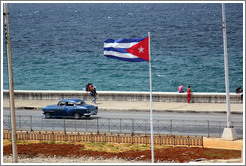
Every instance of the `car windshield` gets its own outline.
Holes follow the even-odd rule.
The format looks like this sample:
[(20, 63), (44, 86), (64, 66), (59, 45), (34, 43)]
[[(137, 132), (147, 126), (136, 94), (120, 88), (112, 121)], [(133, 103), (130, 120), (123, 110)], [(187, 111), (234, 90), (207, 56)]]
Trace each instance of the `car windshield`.
[(82, 105), (86, 104), (85, 101), (80, 101), (75, 103), (77, 104), (75, 105)]

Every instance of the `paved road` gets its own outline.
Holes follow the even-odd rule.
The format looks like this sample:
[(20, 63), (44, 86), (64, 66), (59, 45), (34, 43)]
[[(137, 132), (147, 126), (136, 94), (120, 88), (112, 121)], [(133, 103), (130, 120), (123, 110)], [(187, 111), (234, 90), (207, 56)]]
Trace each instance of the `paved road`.
[[(199, 113), (171, 112), (155, 112), (153, 113), (153, 117), (154, 119), (167, 120), (171, 120), (169, 119), (176, 120), (201, 120), (220, 121), (225, 121), (226, 123), (226, 119), (227, 115), (224, 113)], [(149, 119), (149, 112), (139, 112), (119, 111), (99, 111), (98, 115), (97, 115), (93, 117), (104, 118), (124, 118), (143, 119)], [(29, 115), (37, 116), (41, 116), (42, 114), (42, 110), (40, 109), (34, 109), (36, 110), (28, 109), (16, 109), (16, 115), (22, 115), (31, 116)], [(243, 115), (241, 114), (232, 114), (231, 117), (233, 122), (243, 122)], [(10, 115), (10, 113), (9, 109), (3, 109), (3, 115)]]
[[(68, 119), (45, 119), (42, 115), (42, 110), (38, 109), (36, 110), (20, 109), (16, 109), (16, 113), (17, 129), (24, 130), (39, 130), (70, 131), (93, 132), (103, 132), (126, 133), (148, 133), (150, 129), (149, 126), (149, 112), (109, 111), (100, 111), (99, 114), (88, 119), (84, 118), (77, 120), (66, 118)], [(166, 134), (199, 135), (217, 137), (221, 137), (223, 129), (226, 125), (226, 114), (222, 113), (188, 113), (166, 112), (154, 112), (153, 115), (154, 123), (154, 130), (156, 134)], [(243, 114), (232, 114), (232, 121), (240, 138), (243, 134)], [(8, 129), (10, 125), (10, 111), (7, 109), (3, 109), (4, 128)]]

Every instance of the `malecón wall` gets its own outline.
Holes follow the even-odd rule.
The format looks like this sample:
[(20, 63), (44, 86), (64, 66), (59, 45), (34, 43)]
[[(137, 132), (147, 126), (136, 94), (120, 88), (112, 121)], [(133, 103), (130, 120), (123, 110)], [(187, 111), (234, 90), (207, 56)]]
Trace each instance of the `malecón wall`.
[[(14, 95), (15, 93), (15, 99), (34, 100), (58, 100), (66, 98), (81, 98), (85, 100), (91, 100), (91, 96), (90, 96), (89, 92), (81, 91), (33, 91), (15, 90)], [(122, 91), (98, 91), (98, 101), (149, 101), (150, 96), (148, 92), (140, 92), (128, 91), (130, 92)], [(193, 103), (226, 103), (226, 93), (193, 93), (191, 101)], [(154, 102), (187, 102), (187, 93), (169, 92), (153, 92), (152, 97)], [(241, 103), (241, 94), (230, 93), (230, 99), (231, 103)], [(9, 91), (4, 89), (3, 94), (3, 98), (9, 98)]]

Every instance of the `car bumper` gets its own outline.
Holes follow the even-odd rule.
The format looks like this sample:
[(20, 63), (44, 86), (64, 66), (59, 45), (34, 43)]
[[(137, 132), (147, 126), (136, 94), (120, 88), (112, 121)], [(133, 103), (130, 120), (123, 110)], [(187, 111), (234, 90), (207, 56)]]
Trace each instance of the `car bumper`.
[(90, 115), (97, 115), (98, 111), (92, 111), (89, 113), (84, 113), (85, 116)]

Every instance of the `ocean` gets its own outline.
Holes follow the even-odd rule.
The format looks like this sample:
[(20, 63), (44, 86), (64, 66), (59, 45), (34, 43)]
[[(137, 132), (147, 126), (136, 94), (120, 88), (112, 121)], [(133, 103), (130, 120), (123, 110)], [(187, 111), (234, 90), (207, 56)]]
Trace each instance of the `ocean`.
[[(88, 82), (97, 87), (97, 91), (149, 91), (149, 62), (127, 62), (108, 58), (103, 55), (104, 40), (126, 38), (126, 39), (146, 37), (149, 31), (151, 35), (150, 46), (152, 63), (152, 87), (154, 92), (176, 92), (179, 85), (184, 84), (185, 90), (190, 86), (193, 92), (225, 92), (224, 59), (222, 21), (222, 8), (220, 3), (39, 3), (10, 3), (8, 7), (9, 11), (11, 43), (13, 62), (14, 90), (83, 90)], [(226, 4), (227, 36), (230, 92), (234, 92), (238, 86), (243, 86), (243, 4), (237, 3)], [(3, 68), (3, 89), (8, 89), (8, 80), (6, 47), (4, 43), (2, 60)]]

